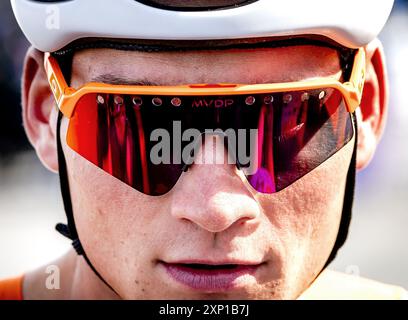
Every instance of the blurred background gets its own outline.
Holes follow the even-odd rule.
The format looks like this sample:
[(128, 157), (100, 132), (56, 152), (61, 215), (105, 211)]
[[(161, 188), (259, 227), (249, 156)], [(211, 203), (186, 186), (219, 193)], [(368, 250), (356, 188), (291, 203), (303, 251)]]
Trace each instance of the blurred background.
[[(380, 36), (385, 48), (388, 64), (391, 92), (388, 125), (375, 157), (369, 167), (358, 175), (353, 219), (348, 240), (330, 267), (337, 270), (375, 279), (379, 281), (400, 285), (408, 289), (408, 163), (408, 99), (406, 95), (408, 86), (408, 1), (396, 1), (391, 18)], [(18, 28), (11, 11), (9, 1), (0, 1), (0, 95), (1, 99), (0, 136), (0, 278), (17, 275), (50, 262), (67, 251), (71, 244), (54, 230), (56, 222), (65, 222), (65, 217), (60, 194), (58, 177), (45, 169), (37, 158), (24, 133), (21, 119), (20, 92), (21, 70), (28, 43)]]

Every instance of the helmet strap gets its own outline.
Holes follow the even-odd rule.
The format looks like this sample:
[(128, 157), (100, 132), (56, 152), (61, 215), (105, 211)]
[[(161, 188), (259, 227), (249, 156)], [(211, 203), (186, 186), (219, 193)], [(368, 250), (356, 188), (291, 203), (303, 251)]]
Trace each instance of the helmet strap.
[(352, 158), (350, 164), (347, 175), (346, 185), (341, 219), (338, 234), (334, 246), (330, 255), (323, 269), (325, 269), (335, 258), (339, 249), (343, 246), (347, 238), (352, 215), (352, 211), (355, 193), (356, 175), (357, 146), (358, 144), (358, 127), (357, 118), (355, 112), (352, 114), (352, 118), (354, 127), (354, 138), (355, 138)]
[(57, 125), (57, 143), (58, 161), (59, 169), (60, 185), (63, 201), (65, 211), (67, 218), (67, 224), (58, 223), (56, 226), (56, 230), (61, 234), (71, 240), (72, 240), (72, 245), (79, 256), (81, 254), (91, 269), (106, 286), (110, 289), (117, 294), (117, 293), (112, 287), (100, 274), (93, 265), (90, 260), (87, 256), (83, 248), (79, 238), (75, 224), (73, 213), (72, 204), (67, 173), (66, 163), (65, 158), (62, 147), (60, 135), (61, 127), (61, 122), (63, 118), (63, 115), (61, 111), (59, 111)]

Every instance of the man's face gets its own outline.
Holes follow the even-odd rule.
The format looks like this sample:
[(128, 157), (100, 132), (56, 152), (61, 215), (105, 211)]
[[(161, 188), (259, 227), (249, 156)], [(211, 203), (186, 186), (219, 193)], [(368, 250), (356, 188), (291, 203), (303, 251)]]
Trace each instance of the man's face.
[[(314, 170), (282, 191), (274, 194), (260, 194), (251, 187), (236, 166), (225, 164), (210, 164), (194, 165), (182, 175), (172, 190), (163, 196), (153, 197), (139, 192), (104, 172), (71, 150), (65, 142), (68, 120), (64, 118), (62, 126), (62, 140), (67, 163), (75, 220), (81, 241), (89, 258), (102, 276), (123, 298), (170, 299), (247, 299), (296, 298), (305, 290), (324, 266), (335, 242), (341, 216), (347, 172), (353, 152), (354, 139), (332, 157)], [(313, 46), (299, 46), (271, 49), (147, 53), (100, 49), (79, 51), (74, 55), (71, 85), (77, 87), (95, 79), (107, 79), (107, 74), (133, 82), (143, 81), (164, 85), (199, 83), (265, 83), (293, 81), (325, 76), (339, 79), (341, 75), (338, 54), (332, 49)], [(196, 270), (191, 270), (188, 264), (203, 264)], [(218, 265), (209, 270), (208, 265)]]

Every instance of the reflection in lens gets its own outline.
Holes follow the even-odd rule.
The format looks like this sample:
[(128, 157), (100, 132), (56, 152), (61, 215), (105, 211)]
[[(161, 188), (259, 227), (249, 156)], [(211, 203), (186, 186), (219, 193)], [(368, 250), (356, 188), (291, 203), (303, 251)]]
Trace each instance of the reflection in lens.
[[(246, 143), (257, 143), (257, 153), (252, 155), (255, 166), (250, 175), (243, 164), (242, 168), (249, 182), (254, 189), (262, 193), (273, 193), (282, 190), (321, 164), (351, 140), (353, 133), (353, 128), (350, 115), (345, 107), (341, 93), (333, 89), (325, 89), (262, 94), (226, 96), (165, 96), (86, 94), (80, 99), (70, 120), (66, 143), (76, 152), (106, 172), (122, 181), (133, 188), (148, 195), (162, 195), (171, 190), (187, 166), (183, 163), (181, 154), (190, 142), (181, 138), (184, 131), (193, 129), (202, 133), (208, 129), (233, 130), (246, 132)], [(169, 163), (153, 163), (149, 157), (150, 152), (157, 142), (150, 140), (151, 134), (155, 129), (163, 129), (169, 135)], [(258, 134), (255, 139), (249, 135), (250, 129), (256, 129)], [(180, 123), (177, 133), (173, 132), (174, 123)], [(239, 155), (242, 150), (235, 149), (235, 155)], [(234, 144), (234, 148), (240, 144)]]

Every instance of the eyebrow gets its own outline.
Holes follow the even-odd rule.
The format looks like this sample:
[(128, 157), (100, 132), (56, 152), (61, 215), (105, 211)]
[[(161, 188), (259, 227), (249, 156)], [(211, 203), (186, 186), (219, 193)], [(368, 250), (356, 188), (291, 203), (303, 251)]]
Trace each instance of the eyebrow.
[(159, 86), (160, 84), (150, 81), (146, 79), (131, 79), (117, 76), (110, 74), (103, 74), (95, 77), (90, 80), (93, 82), (97, 82), (114, 85), (121, 85), (152, 86)]
[[(109, 74), (104, 74), (96, 76), (91, 79), (91, 82), (95, 82), (113, 85), (121, 85), (142, 86), (162, 86), (163, 84), (145, 79), (130, 79), (125, 77), (117, 76), (107, 73)], [(293, 81), (297, 81), (306, 80), (304, 79), (291, 79), (293, 80), (289, 80), (286, 82)], [(268, 83), (272, 83), (271, 81), (269, 82), (265, 82)], [(342, 78), (341, 76), (340, 79)]]

